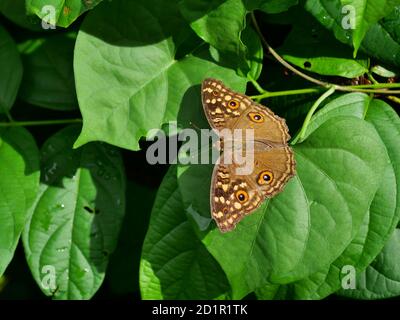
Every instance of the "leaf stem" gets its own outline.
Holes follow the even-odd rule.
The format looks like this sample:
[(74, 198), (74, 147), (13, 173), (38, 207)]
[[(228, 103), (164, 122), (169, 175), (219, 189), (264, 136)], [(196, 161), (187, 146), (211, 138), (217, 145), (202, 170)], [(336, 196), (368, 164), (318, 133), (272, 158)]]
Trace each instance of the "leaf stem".
[[(269, 44), (266, 40), (261, 31), (255, 17), (254, 12), (251, 12), (251, 18), (255, 29), (257, 33), (258, 33), (263, 44), (271, 55), (280, 63), (285, 67), (293, 72), (299, 76), (311, 82), (323, 87), (328, 88), (334, 87), (336, 91), (351, 92), (378, 93), (383, 94), (400, 94), (400, 90), (389, 90), (381, 89), (383, 90), (369, 89), (364, 89), (357, 86), (344, 86), (338, 85), (324, 81), (319, 80), (313, 77), (306, 74), (294, 67), (282, 58)], [(388, 88), (393, 86), (382, 86), (385, 84), (380, 84), (379, 88)], [(367, 87), (373, 87), (371, 85)]]
[[(390, 95), (386, 97), (386, 98), (398, 104), (400, 104), (400, 98), (395, 96)], [(368, 77), (375, 85), (379, 85), (382, 83), (380, 83), (376, 80), (372, 74), (373, 73), (367, 73)], [(391, 85), (396, 85), (400, 86), (400, 84), (398, 83), (388, 83)]]
[(279, 96), (294, 95), (300, 94), (315, 93), (319, 92), (324, 89), (318, 87), (316, 88), (308, 88), (292, 90), (276, 91), (273, 92), (264, 90), (264, 93), (249, 97), (255, 100), (261, 100), (267, 98)]
[(29, 121), (13, 121), (0, 123), (0, 127), (13, 127), (28, 126), (32, 126), (53, 125), (67, 124), (78, 123), (82, 123), (82, 119), (64, 119), (60, 120), (49, 120)]
[(308, 112), (301, 129), (294, 139), (292, 140), (291, 145), (292, 145), (296, 144), (299, 140), (301, 141), (303, 140), (308, 127), (310, 122), (313, 115), (316, 110), (324, 100), (334, 93), (336, 88), (333, 86), (330, 88), (315, 101), (311, 108)]

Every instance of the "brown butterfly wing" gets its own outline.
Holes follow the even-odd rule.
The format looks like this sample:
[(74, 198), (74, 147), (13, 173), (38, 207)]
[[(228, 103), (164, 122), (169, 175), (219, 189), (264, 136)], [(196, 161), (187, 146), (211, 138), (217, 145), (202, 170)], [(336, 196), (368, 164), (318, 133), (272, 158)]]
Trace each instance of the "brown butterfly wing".
[[(239, 165), (235, 163), (229, 164), (220, 163), (215, 166), (212, 178), (210, 201), (212, 215), (222, 233), (232, 230), (242, 218), (257, 209), (266, 198), (272, 197), (281, 191), (290, 178), (295, 174), (295, 162), (292, 149), (286, 144), (290, 136), (284, 119), (277, 116), (269, 109), (254, 102), (246, 96), (235, 92), (224, 86), (220, 81), (213, 79), (205, 79), (202, 85), (202, 98), (204, 110), (211, 127), (217, 129), (254, 129), (254, 166), (252, 172), (247, 175), (240, 175), (236, 172)], [(245, 201), (241, 201), (239, 197), (243, 192), (246, 196)]]
[[(224, 164), (216, 164), (213, 173), (211, 187), (210, 205), (213, 218), (222, 232), (231, 231), (242, 218), (256, 210), (266, 198), (270, 198), (282, 191), (283, 188), (291, 177), (295, 175), (295, 161), (293, 152), (290, 147), (286, 146), (281, 147), (267, 148), (263, 150), (256, 150), (254, 156), (254, 167), (252, 173), (248, 175), (238, 175), (236, 171), (239, 166), (234, 163), (228, 165)], [(246, 192), (248, 199), (242, 203), (238, 197), (239, 192)], [(268, 182), (263, 177), (264, 175), (268, 175)]]
[(295, 174), (296, 170), (295, 171), (296, 164), (293, 151), (289, 146), (278, 146), (261, 151), (255, 150), (254, 157), (254, 167), (253, 172), (249, 176), (254, 185), (265, 198), (270, 198), (281, 192), (286, 184)]
[[(247, 176), (239, 176), (235, 174), (236, 166), (233, 164), (228, 165), (220, 164), (216, 164), (212, 176), (210, 205), (212, 214), (212, 218), (216, 221), (217, 225), (221, 232), (225, 232), (233, 230), (238, 222), (245, 216), (253, 211), (260, 206), (264, 198), (264, 197), (258, 190), (253, 188)], [(248, 193), (248, 201), (241, 203), (235, 194), (241, 191)]]
[[(256, 103), (246, 96), (235, 92), (224, 86), (221, 81), (213, 79), (205, 79), (202, 84), (202, 101), (205, 114), (211, 127), (220, 130), (225, 128), (236, 129), (244, 129), (251, 128), (255, 129), (254, 136), (255, 140), (268, 141), (275, 143), (285, 144), (290, 138), (285, 120), (276, 115), (269, 109), (261, 105)], [(251, 114), (261, 113), (263, 121), (257, 123), (249, 121)]]

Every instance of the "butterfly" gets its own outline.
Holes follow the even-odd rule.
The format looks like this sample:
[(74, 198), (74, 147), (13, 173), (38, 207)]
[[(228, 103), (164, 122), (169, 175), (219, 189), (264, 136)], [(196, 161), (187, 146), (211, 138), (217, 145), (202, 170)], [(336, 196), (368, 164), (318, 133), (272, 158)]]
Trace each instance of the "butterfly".
[[(266, 198), (270, 198), (282, 191), (289, 179), (295, 175), (296, 164), (293, 151), (286, 142), (291, 139), (284, 119), (277, 116), (269, 109), (251, 100), (248, 96), (236, 92), (228, 88), (219, 80), (208, 78), (202, 82), (201, 92), (203, 108), (210, 126), (218, 132), (228, 129), (253, 129), (253, 170), (248, 174), (243, 175), (236, 173), (239, 165), (235, 160), (226, 163), (222, 162), (224, 152), (228, 152), (221, 143), (221, 154), (213, 169), (210, 193), (210, 202), (211, 214), (221, 232), (227, 232), (233, 230), (242, 219), (256, 210)], [(245, 140), (245, 144), (251, 142)]]

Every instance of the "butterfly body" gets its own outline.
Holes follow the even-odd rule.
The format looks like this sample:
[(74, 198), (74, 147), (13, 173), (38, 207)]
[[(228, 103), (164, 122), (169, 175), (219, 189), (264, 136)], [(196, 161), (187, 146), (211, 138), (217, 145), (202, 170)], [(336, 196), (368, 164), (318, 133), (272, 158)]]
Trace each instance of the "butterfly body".
[[(234, 229), (237, 223), (247, 215), (255, 211), (266, 198), (272, 197), (283, 190), (284, 186), (295, 173), (295, 162), (293, 152), (286, 142), (290, 139), (285, 120), (279, 117), (266, 107), (256, 103), (246, 96), (233, 91), (226, 87), (221, 81), (214, 79), (205, 79), (202, 84), (202, 101), (204, 110), (210, 126), (218, 132), (230, 131), (251, 129), (252, 134), (250, 138), (244, 137), (238, 144), (233, 134), (221, 137), (220, 147), (221, 155), (213, 170), (210, 197), (211, 214), (217, 225), (223, 233)], [(238, 169), (240, 165), (233, 155), (236, 147), (246, 149), (250, 144), (253, 151), (252, 171), (247, 174), (239, 174)], [(234, 159), (230, 162), (224, 161), (224, 159)]]

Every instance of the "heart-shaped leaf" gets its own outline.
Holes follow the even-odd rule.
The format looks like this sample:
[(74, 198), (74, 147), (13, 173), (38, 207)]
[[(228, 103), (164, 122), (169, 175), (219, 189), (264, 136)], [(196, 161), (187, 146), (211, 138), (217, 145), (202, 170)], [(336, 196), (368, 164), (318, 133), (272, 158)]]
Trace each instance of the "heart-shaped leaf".
[[(349, 94), (337, 99), (323, 108), (314, 116), (315, 120), (310, 123), (311, 131), (328, 119), (337, 117), (341, 111), (349, 115), (353, 112), (353, 116), (363, 118), (366, 112), (365, 119), (373, 125), (385, 146), (388, 159), (386, 169), (380, 186), (369, 209), (368, 213), (357, 235), (352, 242), (334, 263), (309, 277), (288, 285), (285, 291), (287, 296), (283, 295), (279, 298), (304, 299), (321, 299), (335, 292), (341, 287), (342, 279), (346, 274), (346, 267), (350, 266), (359, 272), (366, 268), (382, 249), (400, 219), (400, 209), (398, 205), (400, 198), (400, 189), (396, 182), (400, 172), (398, 164), (400, 155), (397, 150), (397, 141), (400, 135), (400, 123), (399, 118), (392, 108), (382, 101), (366, 99), (362, 102), (345, 105), (337, 102), (348, 100), (349, 102), (355, 98), (361, 98), (365, 95)], [(262, 299), (277, 297), (270, 286), (257, 290), (257, 296)], [(352, 296), (352, 289), (340, 291), (347, 293)]]
[(183, 54), (179, 49), (193, 43), (195, 37), (180, 14), (176, 3), (157, 0), (123, 1), (104, 4), (89, 14), (85, 20), (79, 33), (75, 50), (75, 70), (78, 99), (84, 121), (83, 130), (75, 146), (79, 146), (90, 141), (99, 140), (128, 149), (139, 150), (138, 142), (150, 129), (159, 128), (170, 121), (178, 121), (178, 126), (188, 126), (193, 117), (186, 116), (198, 114), (201, 109), (199, 94), (200, 82), (207, 77), (215, 77), (223, 80), (234, 88), (243, 90), (246, 80), (237, 76), (234, 71), (220, 66), (212, 62), (207, 46), (198, 44), (187, 53)]
[(32, 211), (32, 215), (23, 233), (23, 242), (28, 263), (34, 278), (42, 291), (56, 299), (88, 299), (92, 297), (103, 281), (109, 257), (116, 245), (125, 207), (125, 179), (122, 161), (117, 150), (103, 143), (93, 143), (76, 150), (71, 149), (79, 131), (79, 126), (70, 126), (53, 135), (42, 147), (41, 184)]
[[(380, 182), (385, 165), (385, 153), (381, 141), (373, 128), (360, 119), (346, 117), (341, 117), (327, 121), (311, 134), (305, 142), (295, 146), (295, 152), (297, 164), (297, 176), (290, 181), (283, 192), (264, 204), (257, 212), (243, 220), (233, 232), (222, 234), (215, 228), (201, 237), (207, 248), (219, 262), (226, 273), (232, 287), (234, 298), (239, 298), (268, 282), (284, 284), (298, 280), (316, 272), (336, 259), (356, 235)], [(211, 172), (212, 167), (202, 166), (181, 167), (179, 174), (179, 182), (185, 206), (204, 217), (210, 217), (208, 204)]]

